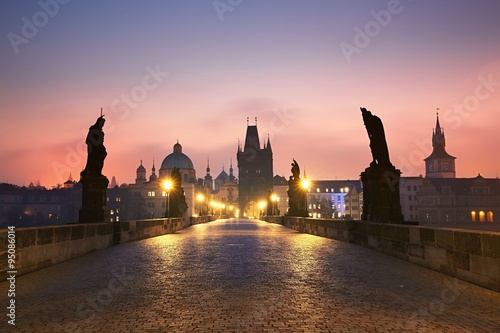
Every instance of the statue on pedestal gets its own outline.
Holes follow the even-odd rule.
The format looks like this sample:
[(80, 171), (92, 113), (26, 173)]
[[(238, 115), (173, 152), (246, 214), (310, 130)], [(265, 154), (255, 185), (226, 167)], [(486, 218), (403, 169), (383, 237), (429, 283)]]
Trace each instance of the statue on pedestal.
[(288, 194), (289, 200), (289, 209), (286, 215), (290, 216), (294, 216), (305, 217), (309, 216), (307, 208), (307, 190), (302, 187), (302, 181), (300, 178), (300, 168), (297, 162), (293, 159), (292, 167), (291, 169), (292, 177), (291, 175), (288, 182), (289, 186)]
[(403, 222), (399, 193), (399, 183), (401, 172), (392, 165), (389, 158), (389, 154), (382, 121), (365, 108), (361, 108), (362, 116), (370, 141), (370, 147), (373, 159), (369, 167), (364, 170), (361, 174), (361, 178), (363, 185), (363, 198), (364, 202), (363, 207), (362, 220), (366, 221), (389, 222)]
[(104, 163), (107, 153), (103, 144), (104, 140), (104, 135), (103, 128), (105, 121), (101, 108), (101, 116), (96, 120), (95, 124), (90, 127), (86, 140), (88, 154), (85, 169), (81, 172), (82, 194), (82, 207), (79, 213), (79, 223), (99, 223), (108, 222), (109, 217), (109, 213), (106, 207), (106, 191), (109, 181), (102, 173)]

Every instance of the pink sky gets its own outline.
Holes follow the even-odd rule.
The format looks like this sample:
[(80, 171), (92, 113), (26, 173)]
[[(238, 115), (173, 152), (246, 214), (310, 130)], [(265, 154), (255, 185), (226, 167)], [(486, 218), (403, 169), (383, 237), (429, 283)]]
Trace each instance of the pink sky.
[[(207, 157), (214, 177), (232, 161), (236, 171), (237, 142), (244, 139), (247, 116), (253, 125), (256, 116), (261, 137), (269, 135), (273, 149), (275, 174), (289, 177), (291, 160), (295, 158), (311, 179), (357, 179), (371, 160), (368, 138), (358, 108), (363, 105), (381, 118), (384, 124), (392, 163), (408, 177), (424, 173), (423, 159), (431, 153), (430, 141), (436, 118), (436, 108), (440, 108), (440, 120), (445, 132), (448, 153), (456, 157), (457, 177), (497, 176), (500, 166), (498, 130), (500, 126), (500, 49), (497, 36), (500, 26), (493, 14), (500, 6), (494, 1), (466, 1), (453, 5), (438, 0), (435, 4), (400, 2), (403, 10), (348, 62), (339, 45), (343, 42), (354, 44), (355, 27), (363, 27), (374, 18), (369, 12), (384, 10), (389, 2), (332, 3), (311, 3), (303, 1), (279, 2), (281, 6), (260, 1), (247, 2), (231, 11), (222, 22), (210, 4), (190, 7), (181, 3), (136, 7), (133, 2), (116, 3), (115, 7), (91, 1), (85, 4), (71, 3), (60, 8), (59, 13), (15, 54), (8, 38), (2, 40), (0, 88), (2, 110), (0, 158), (0, 182), (28, 185), (32, 181), (49, 187), (67, 180), (70, 172), (76, 180), (86, 160), (84, 142), (88, 127), (94, 123), (102, 106), (107, 120), (105, 143), (108, 153), (103, 172), (110, 180), (114, 175), (119, 183), (132, 183), (141, 158), (149, 174), (154, 157), (157, 170), (177, 140), (194, 163), (198, 177), (204, 177)], [(29, 18), (40, 9), (37, 5), (9, 5), (5, 5), (0, 27), (3, 34), (20, 33), (24, 16)], [(148, 92), (127, 106), (119, 98), (135, 91)], [(150, 72), (169, 73), (152, 78)]]

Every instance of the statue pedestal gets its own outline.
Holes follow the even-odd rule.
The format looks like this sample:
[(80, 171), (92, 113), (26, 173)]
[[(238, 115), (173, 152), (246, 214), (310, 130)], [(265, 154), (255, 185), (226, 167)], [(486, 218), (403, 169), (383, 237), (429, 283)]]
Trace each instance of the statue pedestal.
[(289, 209), (286, 215), (288, 216), (307, 217), (309, 216), (307, 206), (307, 194), (306, 190), (302, 188), (301, 181), (300, 179), (291, 179), (288, 181), (289, 187), (288, 193), (289, 201)]
[(404, 218), (401, 210), (399, 184), (401, 172), (393, 166), (381, 166), (377, 164), (372, 164), (361, 173), (361, 178), (363, 185), (363, 210), (361, 220), (366, 221), (393, 223), (398, 223), (403, 222)]
[(81, 180), (82, 186), (82, 207), (79, 212), (79, 223), (100, 223), (109, 222), (109, 211), (106, 207), (106, 190), (110, 181), (104, 176), (82, 176)]

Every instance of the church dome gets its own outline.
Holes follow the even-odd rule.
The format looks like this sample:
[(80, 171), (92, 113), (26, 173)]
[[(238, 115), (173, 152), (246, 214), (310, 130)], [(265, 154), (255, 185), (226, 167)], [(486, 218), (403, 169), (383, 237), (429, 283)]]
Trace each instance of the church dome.
[(173, 153), (169, 154), (162, 162), (160, 170), (172, 169), (175, 167), (181, 169), (194, 169), (193, 163), (189, 157), (182, 152), (182, 146), (177, 142), (174, 146)]

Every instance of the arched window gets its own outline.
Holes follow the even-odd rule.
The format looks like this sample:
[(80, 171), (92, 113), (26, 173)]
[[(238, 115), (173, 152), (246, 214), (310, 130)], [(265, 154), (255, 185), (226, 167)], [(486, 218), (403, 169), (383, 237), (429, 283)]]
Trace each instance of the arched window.
[(471, 211), (471, 220), (472, 222), (476, 222), (476, 213), (475, 211)]
[(484, 211), (480, 211), (479, 214), (479, 218), (480, 222), (484, 222), (485, 220), (485, 215)]
[(493, 222), (494, 220), (493, 212), (491, 211), (490, 210), (487, 214), (487, 221), (489, 222)]

